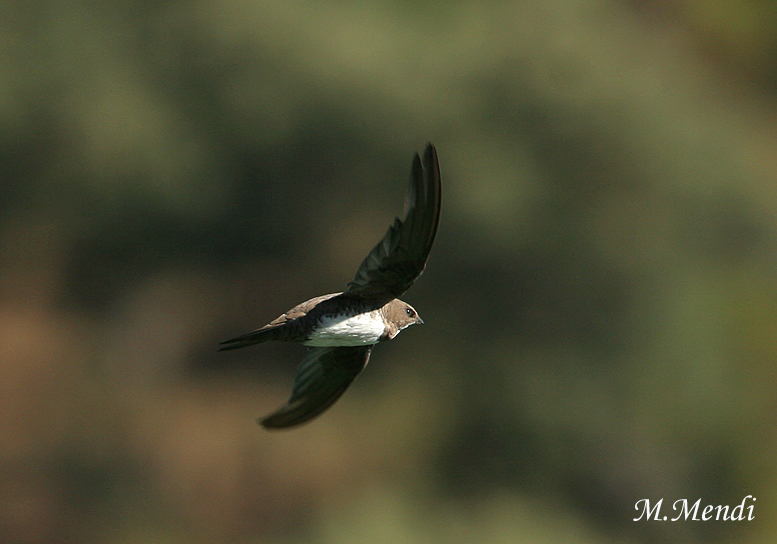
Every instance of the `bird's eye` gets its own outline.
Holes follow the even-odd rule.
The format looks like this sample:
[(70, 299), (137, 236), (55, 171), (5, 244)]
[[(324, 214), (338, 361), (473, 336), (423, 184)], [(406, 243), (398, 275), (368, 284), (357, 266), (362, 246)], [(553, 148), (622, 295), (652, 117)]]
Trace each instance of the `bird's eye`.
[(406, 308), (405, 311), (408, 317), (413, 318), (415, 315), (415, 311), (411, 308)]

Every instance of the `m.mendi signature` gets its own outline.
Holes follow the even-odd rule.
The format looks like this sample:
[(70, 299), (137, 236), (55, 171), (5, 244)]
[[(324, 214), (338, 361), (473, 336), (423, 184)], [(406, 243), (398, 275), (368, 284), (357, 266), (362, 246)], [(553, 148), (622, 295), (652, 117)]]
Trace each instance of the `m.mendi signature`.
[[(749, 499), (754, 502), (756, 498), (751, 495), (747, 495), (740, 504), (730, 509), (729, 505), (707, 505), (701, 508), (701, 499), (699, 499), (689, 507), (688, 499), (680, 499), (674, 502), (672, 508), (674, 512), (679, 512), (671, 521), (683, 520), (702, 521), (718, 520), (723, 521), (740, 521), (745, 520), (750, 521), (754, 519), (753, 509), (755, 504), (746, 505)], [(641, 499), (635, 504), (635, 508), (638, 512), (641, 510), (639, 517), (633, 518), (633, 521), (645, 520), (650, 521), (652, 516), (652, 521), (667, 521), (669, 517), (661, 514), (663, 498), (652, 506), (649, 499)], [(744, 515), (747, 510), (747, 516)]]

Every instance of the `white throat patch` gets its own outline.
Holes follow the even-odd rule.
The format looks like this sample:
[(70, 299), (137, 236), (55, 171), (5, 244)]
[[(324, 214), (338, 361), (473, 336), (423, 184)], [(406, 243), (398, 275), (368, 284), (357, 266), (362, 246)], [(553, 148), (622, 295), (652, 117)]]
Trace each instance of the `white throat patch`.
[(322, 317), (318, 322), (316, 329), (304, 343), (304, 345), (321, 347), (340, 346), (358, 346), (376, 344), (385, 330), (383, 319), (377, 311), (373, 311), (350, 316), (343, 314)]

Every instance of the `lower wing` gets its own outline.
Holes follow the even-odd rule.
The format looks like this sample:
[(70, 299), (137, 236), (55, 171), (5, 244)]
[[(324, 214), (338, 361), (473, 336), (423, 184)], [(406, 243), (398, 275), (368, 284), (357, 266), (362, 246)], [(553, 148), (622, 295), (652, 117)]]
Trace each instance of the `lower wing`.
[(258, 421), (263, 427), (270, 429), (287, 428), (307, 422), (322, 413), (338, 399), (367, 364), (373, 345), (361, 346), (315, 347), (308, 352), (298, 367), (294, 380), (292, 395), (286, 404), (273, 413)]

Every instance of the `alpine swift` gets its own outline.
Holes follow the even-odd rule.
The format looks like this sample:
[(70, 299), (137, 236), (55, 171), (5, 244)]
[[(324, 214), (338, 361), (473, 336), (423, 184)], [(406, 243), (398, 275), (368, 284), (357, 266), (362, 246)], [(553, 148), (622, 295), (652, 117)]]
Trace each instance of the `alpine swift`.
[(236, 349), (271, 340), (298, 342), (310, 347), (296, 371), (290, 400), (276, 411), (258, 421), (263, 427), (271, 429), (292, 427), (308, 421), (322, 413), (338, 399), (367, 364), (373, 346), (381, 341), (392, 339), (408, 326), (423, 322), (414, 308), (397, 298), (409, 289), (423, 271), (437, 231), (441, 204), (441, 176), (435, 147), (429, 142), (422, 160), (417, 153), (413, 160), (403, 219), (396, 218), (381, 241), (373, 248), (361, 264), (353, 280), (348, 283), (345, 291), (316, 297), (299, 304), (257, 330), (221, 343), (221, 350)]

